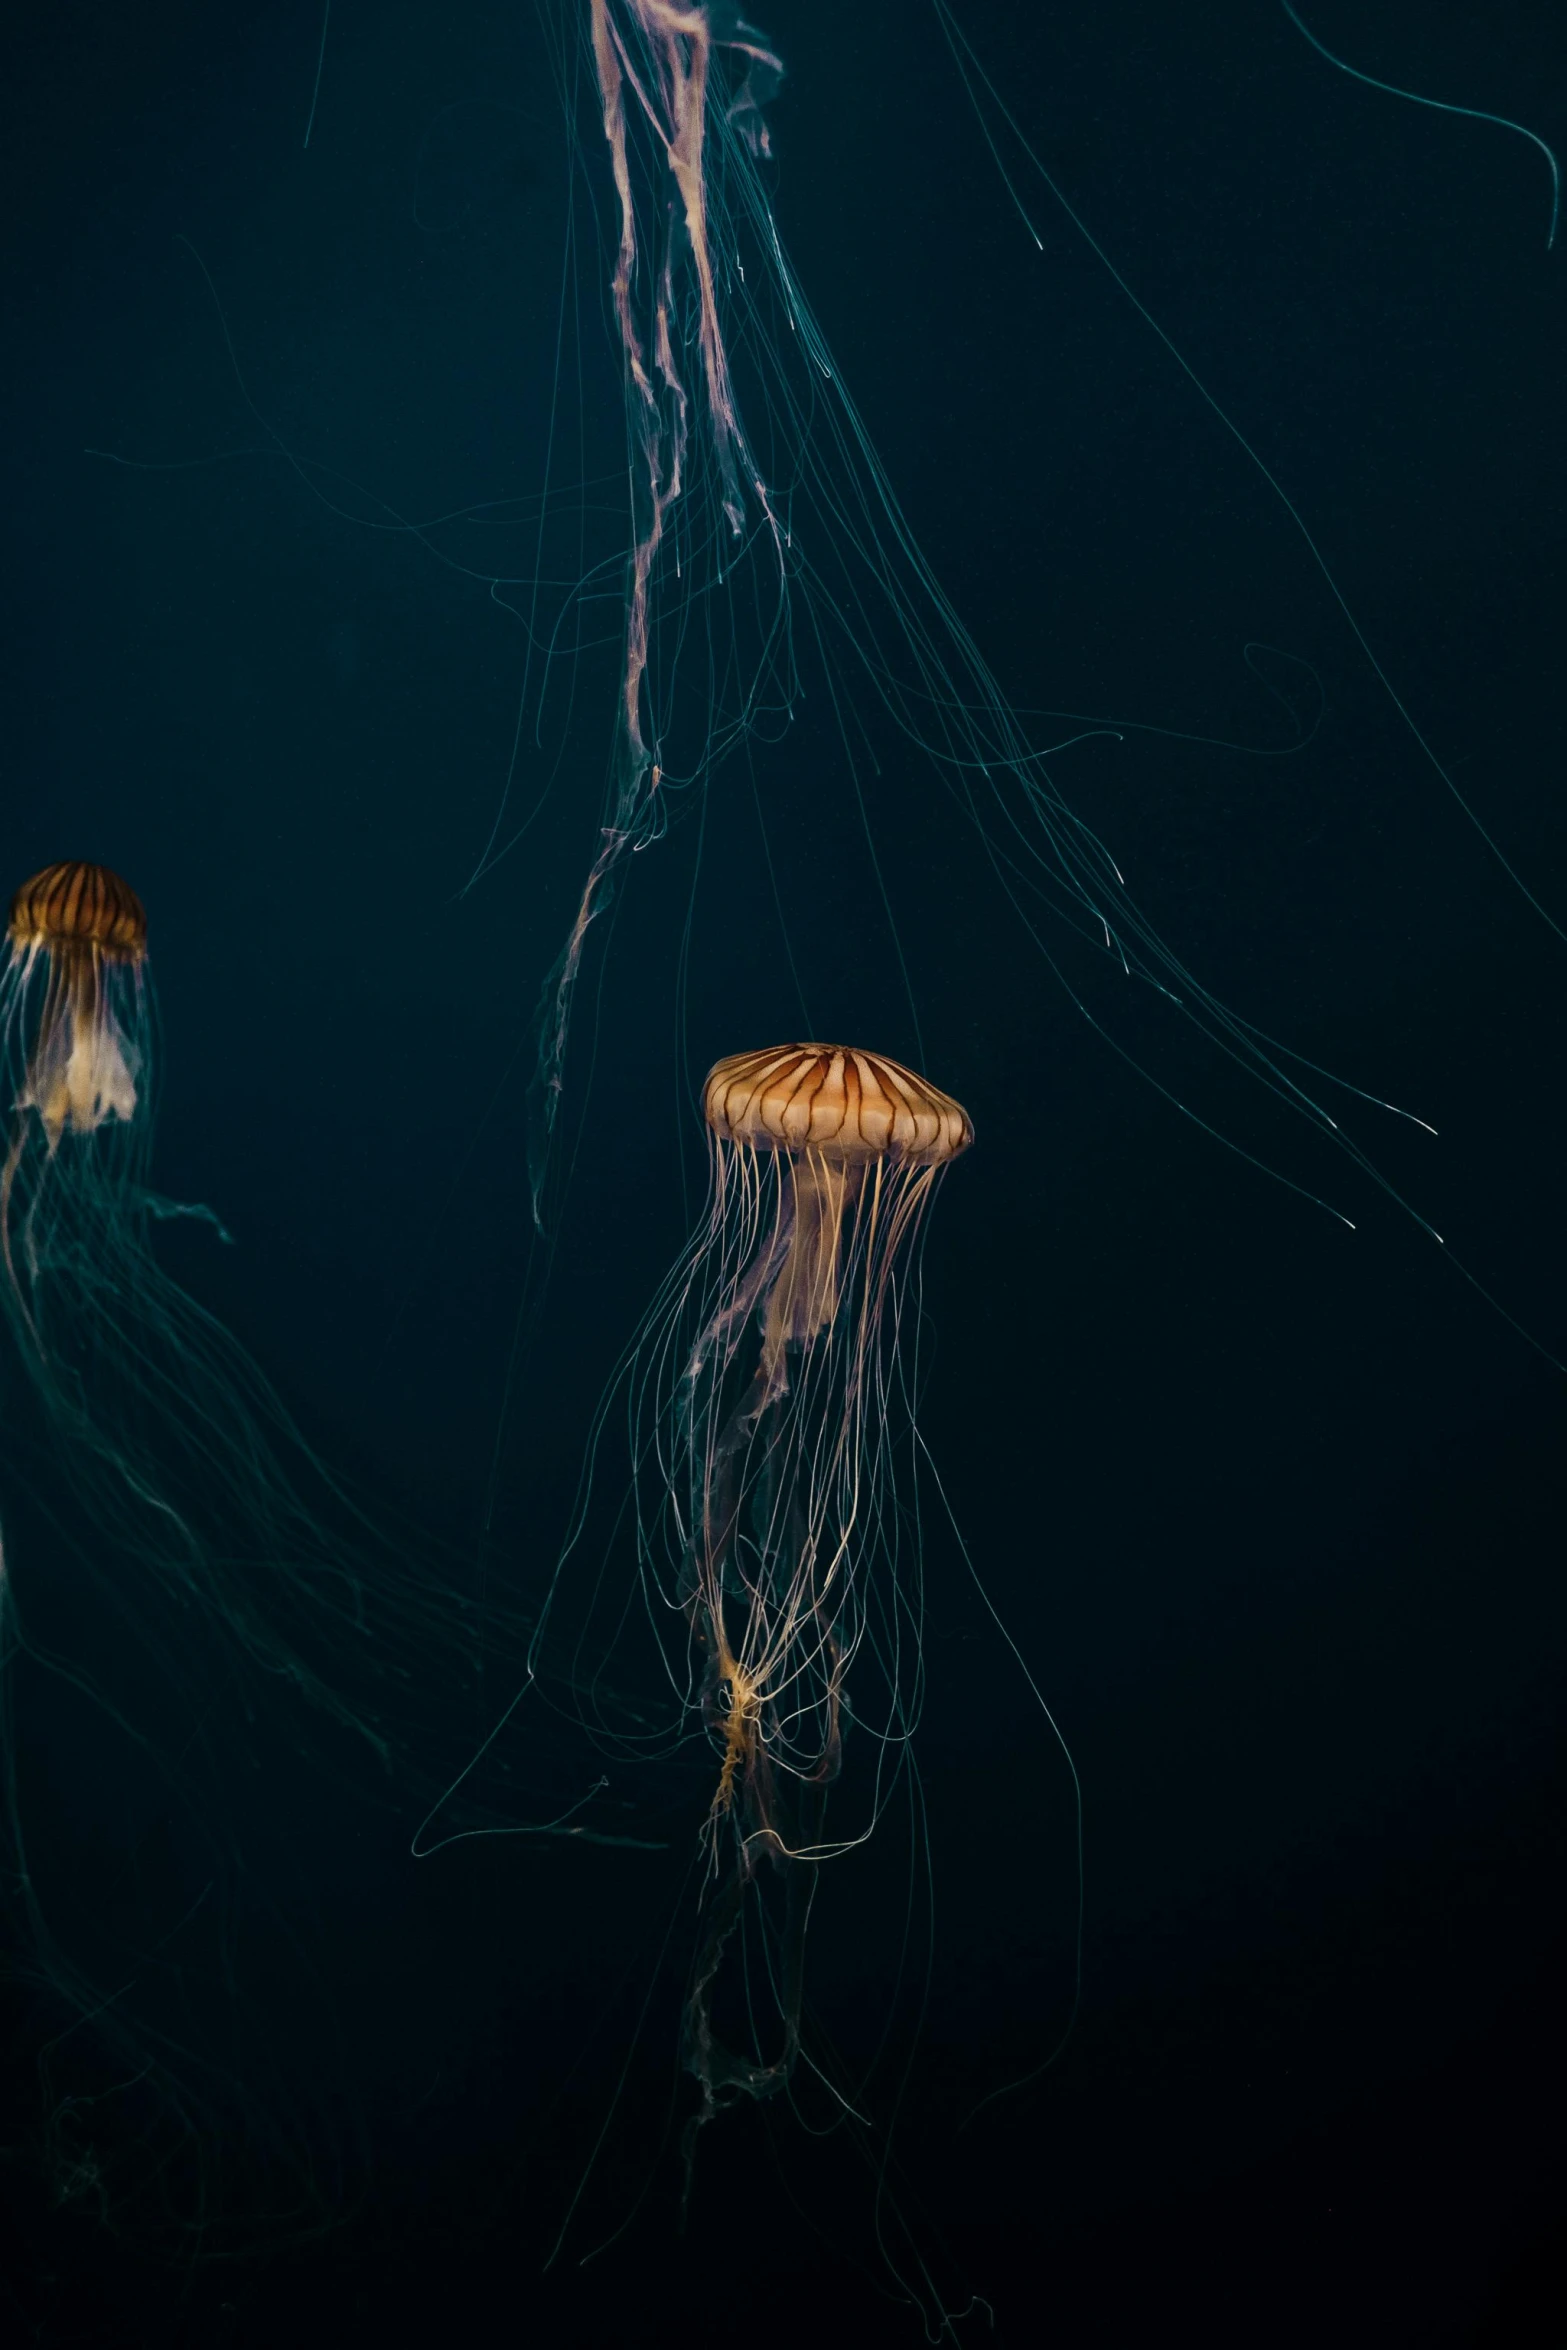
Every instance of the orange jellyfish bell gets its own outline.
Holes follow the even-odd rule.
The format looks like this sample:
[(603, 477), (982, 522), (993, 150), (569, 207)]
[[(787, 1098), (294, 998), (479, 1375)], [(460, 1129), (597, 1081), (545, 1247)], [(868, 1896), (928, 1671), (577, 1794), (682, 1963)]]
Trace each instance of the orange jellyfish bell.
[(796, 1044), (727, 1056), (710, 1070), (704, 1090), (704, 1111), (708, 1124), (719, 1137), (756, 1148), (820, 1153), (823, 1159), (857, 1161), (893, 1156), (907, 1164), (937, 1166), (957, 1157), (974, 1141), (973, 1123), (961, 1105), (916, 1073), (885, 1056), (860, 1049), (818, 1044)]
[(51, 864), (22, 885), (12, 899), (9, 922), (10, 939), (19, 950), (80, 947), (115, 962), (138, 963), (145, 953), (147, 929), (144, 907), (135, 892), (108, 867), (78, 861)]
[(89, 1134), (113, 1117), (127, 1122), (135, 1115), (142, 1050), (136, 1034), (147, 929), (145, 911), (134, 890), (106, 866), (70, 860), (46, 867), (17, 890), (10, 906), (9, 935), (13, 959), (21, 967), (24, 989), (32, 973), (44, 972), (42, 1003), (15, 1107), (37, 1111), (52, 1151), (66, 1129)]

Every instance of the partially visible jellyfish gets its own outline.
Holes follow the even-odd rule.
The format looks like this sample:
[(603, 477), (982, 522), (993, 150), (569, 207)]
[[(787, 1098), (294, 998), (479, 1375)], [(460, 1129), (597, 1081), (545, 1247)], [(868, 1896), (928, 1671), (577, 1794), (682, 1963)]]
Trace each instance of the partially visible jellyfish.
[[(572, 1007), (592, 928), (640, 851), (662, 836), (684, 791), (704, 786), (730, 755), (783, 737), (809, 690), (833, 712), (845, 810), (858, 812), (889, 924), (893, 915), (865, 808), (863, 777), (917, 752), (979, 829), (998, 883), (1076, 1005), (1129, 1061), (1116, 1029), (1119, 987), (1136, 978), (1291, 1112), (1358, 1157), (1312, 1089), (1320, 1073), (1213, 996), (1135, 902), (1113, 854), (1064, 799), (1051, 774), (1052, 749), (1032, 736), (931, 570), (785, 251), (765, 171), (772, 145), (763, 113), (785, 70), (764, 37), (731, 7), (694, 0), (591, 0), (561, 25), (562, 89), (574, 34), (588, 52), (618, 229), (608, 269), (632, 460), (617, 758), (576, 914), (539, 1002), (531, 1148), (535, 1216), (539, 1216), (564, 1080)], [(505, 853), (503, 811), (480, 865)], [(1109, 732), (1091, 721), (1067, 736)]]
[[(915, 1523), (895, 1489), (895, 1457), (917, 1447), (914, 1406), (918, 1268), (924, 1216), (947, 1168), (974, 1139), (964, 1108), (912, 1071), (874, 1052), (794, 1043), (721, 1060), (703, 1091), (712, 1173), (706, 1214), (647, 1317), (600, 1418), (601, 1433), (617, 1395), (626, 1397), (639, 1571), (657, 1648), (685, 1730), (700, 1722), (713, 1752), (699, 1945), (685, 1995), (682, 2047), (700, 2097), (686, 2134), (688, 2174), (700, 2127), (739, 2098), (765, 2099), (788, 2084), (799, 2052), (806, 1926), (820, 1863), (868, 1838), (901, 1772), (919, 1703), (923, 1598)], [(590, 1596), (577, 1653), (606, 1655), (625, 1621), (625, 1583), (605, 1574), (582, 1579)], [(827, 1809), (851, 1720), (863, 1751), (851, 1817), (828, 1830)], [(644, 1751), (661, 1736), (621, 1726), (601, 1702), (594, 1725), (604, 1743)], [(726, 1957), (746, 1917), (760, 1930), (751, 1937), (726, 1991)], [(585, 1528), (586, 1501), (555, 1579), (558, 1598)]]
[(16, 1349), (54, 1440), (67, 1447), (76, 1524), (94, 1522), (153, 1567), (185, 1617), (203, 1615), (268, 1672), (290, 1679), (314, 1702), (379, 1740), (372, 1714), (339, 1693), (336, 1674), (378, 1637), (416, 1632), (420, 1647), (453, 1612), (446, 1593), (386, 1559), (367, 1577), (372, 1531), (311, 1451), (265, 1376), (219, 1322), (160, 1267), (151, 1240), (156, 1225), (193, 1217), (228, 1238), (213, 1211), (164, 1199), (150, 1187), (156, 1018), (143, 905), (130, 885), (104, 866), (71, 861), (49, 866), (15, 892), (0, 986), (0, 1034), (10, 1121), (0, 1188), (0, 1293)]
[[(14, 1099), (17, 1111), (36, 1110), (49, 1153), (54, 1153), (66, 1128), (89, 1134), (110, 1119), (130, 1120), (135, 1112), (147, 1011), (145, 990), (146, 920), (141, 902), (127, 884), (105, 867), (77, 862), (51, 865), (18, 890), (12, 903), (8, 930), (12, 954), (2, 985), (24, 1001), (33, 987), (42, 993), (22, 1084)], [(13, 1180), (29, 1131), (24, 1120), (13, 1134), (0, 1193), (7, 1264), (14, 1278), (9, 1207)], [(24, 1034), (30, 1025), (23, 1009), (18, 1020)]]
[[(289, 2209), (310, 2196), (330, 2125), (293, 2086), (263, 2118), (282, 2042), (251, 2008), (310, 1964), (286, 1887), (318, 1819), (322, 1779), (380, 1805), (390, 1762), (442, 1770), (443, 1715), (461, 1719), (475, 1614), (408, 1536), (390, 1541), (323, 1467), (241, 1345), (158, 1264), (153, 1231), (171, 1216), (216, 1217), (163, 1200), (149, 1188), (155, 1024), (144, 908), (130, 885), (101, 865), (52, 864), (15, 893), (0, 992), (7, 1131), (0, 1185), (0, 1419), (0, 1897), (7, 1969), (69, 2017), (40, 2058), (46, 2161), (61, 2193), (86, 2191), (165, 2230), (251, 2224), (215, 2207), (209, 2159), (219, 2146), (285, 2166)], [(222, 1987), (195, 2025), (199, 1985)]]
[(143, 904), (127, 883), (103, 865), (68, 861), (44, 868), (14, 894), (0, 991), (0, 1033), (11, 1122), (0, 1186), (1, 1292), (18, 1356), (43, 1407), (46, 1439), (62, 1447), (78, 1526), (91, 1521), (154, 1568), (187, 1621), (193, 1608), (267, 1670), (288, 1676), (331, 1711), (353, 1714), (291, 1638), (290, 1621), (323, 1610), (341, 1624), (363, 1629), (363, 1592), (297, 1490), (297, 1475), (322, 1476), (263, 1376), (226, 1331), (157, 1264), (148, 1228), (173, 1216), (217, 1217), (161, 1199), (149, 1186), (155, 1017)]

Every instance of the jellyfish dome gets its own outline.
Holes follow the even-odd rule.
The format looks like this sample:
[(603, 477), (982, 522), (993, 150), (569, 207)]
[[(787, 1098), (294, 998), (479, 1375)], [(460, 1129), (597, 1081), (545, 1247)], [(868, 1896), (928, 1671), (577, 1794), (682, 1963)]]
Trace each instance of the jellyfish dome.
[(926, 1166), (945, 1164), (973, 1143), (972, 1122), (960, 1104), (899, 1063), (875, 1053), (832, 1045), (803, 1044), (727, 1056), (710, 1071), (704, 1089), (704, 1111), (710, 1129), (723, 1139), (761, 1149), (818, 1151), (824, 1158), (859, 1161), (884, 1156)]
[(137, 1073), (142, 1056), (140, 983), (147, 942), (146, 912), (133, 889), (106, 866), (71, 860), (50, 865), (22, 885), (11, 902), (9, 926), (14, 991), (20, 998), (41, 983), (42, 998), (16, 1108), (37, 1110), (52, 1150), (64, 1131), (92, 1132), (109, 1117), (130, 1121), (137, 1107)]

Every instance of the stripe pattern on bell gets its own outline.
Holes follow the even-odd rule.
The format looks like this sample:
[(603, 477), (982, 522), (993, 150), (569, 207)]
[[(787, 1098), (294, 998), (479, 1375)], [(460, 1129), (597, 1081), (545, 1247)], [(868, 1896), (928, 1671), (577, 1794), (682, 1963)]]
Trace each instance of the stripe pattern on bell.
[(111, 960), (138, 961), (146, 947), (146, 915), (140, 900), (127, 883), (105, 866), (71, 860), (46, 867), (16, 891), (10, 907), (9, 930), (12, 943), (19, 948), (92, 945)]
[(973, 1125), (963, 1106), (916, 1073), (885, 1056), (860, 1049), (821, 1044), (792, 1044), (725, 1057), (711, 1069), (703, 1089), (706, 1123), (721, 1138), (758, 1149), (819, 1152), (829, 1157), (860, 1160), (885, 1156), (932, 1166), (956, 1157), (973, 1142)]

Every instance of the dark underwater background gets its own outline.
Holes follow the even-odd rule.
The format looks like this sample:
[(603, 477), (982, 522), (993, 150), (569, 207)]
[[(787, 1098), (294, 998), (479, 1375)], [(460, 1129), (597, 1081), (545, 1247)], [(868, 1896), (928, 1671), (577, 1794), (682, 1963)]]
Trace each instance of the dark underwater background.
[[(880, 738), (865, 813), (909, 968), (915, 1018), (819, 694), (783, 741), (721, 768), (600, 925), (577, 1006), (547, 1265), (526, 1180), (530, 1018), (592, 856), (616, 686), (617, 608), (568, 669), (578, 698), (542, 812), (471, 890), (505, 782), (524, 662), (523, 589), (495, 597), (387, 514), (427, 517), (536, 490), (549, 423), (569, 176), (566, 136), (533, 10), (310, 1), (126, 9), (68, 0), (12, 22), (1, 169), (6, 887), (65, 856), (107, 862), (148, 905), (165, 1061), (154, 1181), (234, 1237), (185, 1221), (160, 1232), (163, 1261), (240, 1336), (342, 1474), (445, 1547), (463, 1595), (527, 1614), (575, 1492), (591, 1411), (702, 1196), (696, 1085), (719, 1053), (797, 1032), (920, 1058), (979, 1140), (929, 1230), (923, 1425), (956, 1525), (1060, 1725), (1084, 1793), (1082, 2008), (1064, 2054), (962, 2127), (975, 2101), (1049, 2055), (1071, 2010), (1076, 1915), (1071, 1782), (948, 1531), (929, 1520), (920, 1804), (825, 1880), (811, 1946), (822, 2041), (854, 2072), (887, 2030), (887, 2191), (950, 2307), (997, 2340), (1548, 2343), (1563, 2334), (1561, 1042), (1567, 960), (1444, 790), (1380, 686), (1280, 503), (1037, 181), (1019, 222), (955, 75), (935, 13), (781, 0), (764, 19), (789, 78), (771, 109), (778, 225), (931, 567), (1136, 897), (1205, 982), (1270, 1032), (1440, 1139), (1345, 1098), (1343, 1122), (1506, 1312), (1493, 1310), (1410, 1218), (1145, 1002), (1124, 1039), (1224, 1134), (1344, 1213), (1352, 1231), (1186, 1121), (1091, 1034), (1008, 912), (974, 833), (915, 753)], [(75, 2173), (33, 2157), (49, 2114), (36, 2052), (66, 2025), (36, 1983), (7, 1991), (1, 2310), (8, 2340), (35, 2344), (920, 2339), (878, 2255), (875, 2165), (774, 2107), (710, 2131), (680, 2228), (677, 2009), (705, 1779), (611, 1786), (634, 1847), (498, 1836), (410, 1859), (421, 1791), (262, 1699), (230, 1769), (165, 1804), (92, 1706), (30, 1686), (16, 1701), (34, 1846), (122, 1909), (126, 2030), (143, 1974), (176, 1974), (191, 2075), (217, 2084), (165, 2155), (170, 2197), (210, 2221), (174, 2235), (114, 2206), (132, 2060), (70, 2035)], [(1380, 662), (1487, 829), (1558, 917), (1567, 906), (1561, 727), (1561, 271), (1537, 149), (1506, 131), (1397, 103), (1336, 74), (1279, 9), (965, 1), (961, 20), (1064, 195), (1298, 505)], [(1365, 71), (1521, 120), (1560, 146), (1563, 20), (1544, 6), (1380, 1), (1307, 19)], [(589, 477), (625, 462), (597, 246), (574, 256), (583, 356), (569, 385)], [(9, 1566), (45, 1615), (69, 1495), (4, 1495)], [(425, 1725), (439, 1758), (475, 1748), (521, 1677), (505, 1636), (460, 1715)], [(532, 529), (505, 515), (443, 542), (473, 568), (523, 573)], [(233, 1923), (148, 1954), (218, 1878)]]

